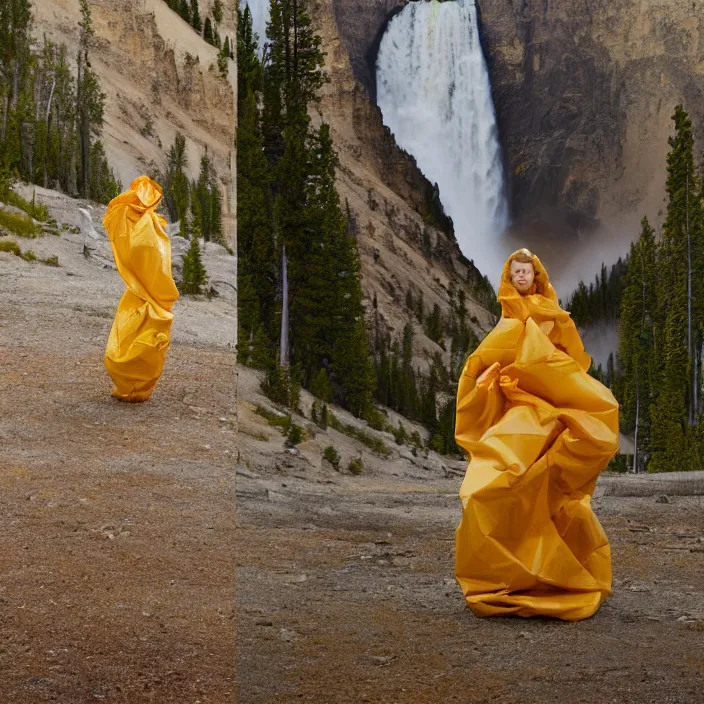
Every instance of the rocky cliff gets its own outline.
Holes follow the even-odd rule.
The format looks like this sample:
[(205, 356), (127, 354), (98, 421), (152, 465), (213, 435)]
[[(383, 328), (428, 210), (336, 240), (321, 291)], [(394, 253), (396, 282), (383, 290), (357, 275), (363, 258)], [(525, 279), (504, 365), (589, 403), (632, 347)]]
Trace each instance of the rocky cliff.
[[(563, 242), (566, 232), (581, 232), (597, 226), (611, 228), (612, 236), (630, 239), (637, 221), (645, 213), (657, 220), (663, 197), (665, 159), (673, 109), (681, 101), (697, 121), (704, 107), (704, 1), (676, 2), (660, 0), (477, 0), (483, 44), (488, 63), (507, 169), (513, 214), (517, 229), (559, 232)], [(375, 91), (373, 68), (378, 45), (388, 19), (406, 3), (402, 0), (332, 0), (340, 42), (356, 77), (372, 97)], [(694, 124), (699, 141), (704, 138), (704, 123)]]
[[(357, 76), (352, 64), (360, 58), (344, 43), (337, 0), (318, 0), (314, 4), (314, 15), (317, 19), (327, 55), (325, 66), (331, 81), (325, 86), (317, 118), (329, 122), (341, 163), (338, 175), (338, 189), (344, 202), (348, 205), (357, 234), (362, 266), (364, 295), (368, 312), (386, 332), (399, 335), (412, 314), (406, 306), (406, 294), (410, 289), (415, 297), (422, 290), (426, 314), (437, 304), (445, 316), (449, 315), (451, 289), (468, 291), (468, 308), (472, 326), (478, 335), (492, 326), (493, 316), (485, 307), (485, 300), (479, 292), (485, 285), (473, 264), (462, 256), (453, 238), (428, 223), (428, 182), (417, 168), (413, 159), (397, 147), (393, 137), (383, 125), (380, 112), (370, 99), (368, 88)], [(422, 368), (429, 355), (438, 352), (447, 359), (447, 352), (425, 336), (416, 321), (414, 351), (418, 365)], [(360, 7), (373, 20), (383, 22), (385, 12), (378, 12), (374, 2)]]
[[(100, 78), (102, 91), (106, 94), (105, 123), (102, 136), (110, 163), (125, 187), (135, 177), (155, 167), (164, 170), (167, 152), (179, 130), (186, 136), (190, 176), (197, 177), (201, 155), (207, 150), (213, 160), (222, 185), (224, 210), (223, 227), (225, 236), (232, 245), (235, 241), (235, 175), (234, 142), (236, 115), (236, 64), (230, 60), (228, 78), (221, 77), (217, 68), (217, 49), (208, 44), (162, 0), (90, 0), (95, 34), (95, 45), (91, 53), (91, 65)], [(71, 55), (76, 56), (79, 34), (80, 9), (79, 0), (34, 0), (35, 35), (67, 44)], [(236, 37), (234, 6), (227, 5), (227, 11), (220, 29), (221, 34)], [(212, 3), (200, 1), (203, 16)]]

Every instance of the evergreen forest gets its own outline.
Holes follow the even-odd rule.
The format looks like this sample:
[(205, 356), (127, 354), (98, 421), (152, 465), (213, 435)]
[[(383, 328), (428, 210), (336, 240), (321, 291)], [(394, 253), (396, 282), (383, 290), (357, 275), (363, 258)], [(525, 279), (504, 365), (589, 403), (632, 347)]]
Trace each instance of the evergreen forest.
[[(454, 389), (464, 358), (478, 343), (467, 316), (466, 291), (448, 291), (450, 315), (443, 315), (438, 305), (425, 306), (422, 291), (410, 287), (405, 296), (407, 322), (400, 336), (393, 338), (380, 326), (375, 302), (365, 317), (355, 221), (335, 187), (338, 159), (328, 123), (313, 127), (308, 110), (319, 101), (320, 90), (326, 81), (320, 37), (315, 33), (308, 0), (271, 0), (265, 48), (261, 55), (248, 5), (238, 10), (238, 277), (239, 281), (238, 350), (240, 362), (266, 371), (265, 389), (284, 405), (294, 405), (300, 386), (313, 392), (324, 403), (335, 402), (378, 428), (384, 425), (376, 404), (382, 404), (426, 425), (430, 447), (441, 452), (458, 452), (454, 439)], [(415, 331), (421, 330), (453, 358), (449, 369), (439, 352), (428, 360), (429, 371), (422, 375), (413, 364), (412, 348)], [(438, 204), (437, 220), (447, 220)]]

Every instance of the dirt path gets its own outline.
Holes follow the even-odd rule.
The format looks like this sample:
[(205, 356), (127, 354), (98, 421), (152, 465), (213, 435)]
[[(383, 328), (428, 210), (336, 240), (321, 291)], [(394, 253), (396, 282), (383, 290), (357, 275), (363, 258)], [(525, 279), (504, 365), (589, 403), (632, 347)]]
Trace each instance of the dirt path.
[[(459, 481), (430, 475), (426, 482), (387, 475), (382, 468), (365, 477), (344, 476), (332, 470), (316, 472), (291, 460), (278, 462), (279, 471), (238, 477), (238, 658), (239, 701), (245, 704), (277, 702), (379, 702), (390, 703), (498, 702), (508, 704), (622, 703), (627, 704), (695, 704), (702, 701), (704, 665), (704, 497), (673, 497), (669, 503), (657, 503), (655, 498), (604, 497), (593, 502), (610, 537), (614, 556), (614, 593), (592, 620), (571, 624), (545, 620), (477, 619), (466, 607), (453, 578), (454, 531), (460, 515)], [(256, 440), (240, 436), (244, 453), (256, 454)]]
[(82, 236), (68, 233), (18, 243), (43, 257), (57, 254), (62, 267), (55, 269), (0, 254), (0, 604), (0, 701), (22, 704), (48, 701), (75, 704), (97, 701), (124, 702), (222, 703), (235, 701), (234, 540), (234, 485), (236, 445), (234, 357), (225, 340), (232, 339), (233, 307), (224, 301), (181, 300), (177, 305), (172, 346), (163, 375), (150, 402), (139, 405), (121, 404), (110, 397), (111, 382), (101, 362), (108, 331), (123, 285), (117, 272), (82, 256)]

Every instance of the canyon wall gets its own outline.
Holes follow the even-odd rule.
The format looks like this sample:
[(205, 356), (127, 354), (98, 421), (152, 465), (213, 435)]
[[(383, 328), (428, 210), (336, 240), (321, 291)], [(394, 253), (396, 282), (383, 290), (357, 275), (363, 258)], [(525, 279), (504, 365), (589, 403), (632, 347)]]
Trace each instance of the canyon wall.
[[(236, 218), (234, 141), (236, 121), (236, 63), (229, 60), (228, 76), (222, 77), (217, 68), (217, 49), (206, 42), (162, 0), (91, 0), (90, 5), (96, 40), (90, 55), (92, 68), (98, 73), (105, 96), (105, 121), (102, 137), (110, 164), (125, 188), (137, 176), (155, 167), (163, 171), (167, 153), (178, 131), (186, 136), (190, 178), (197, 177), (201, 157), (207, 150), (212, 159), (222, 186), (224, 236), (231, 246), (236, 242)], [(35, 37), (66, 43), (71, 56), (76, 57), (79, 37), (80, 0), (34, 0)], [(227, 35), (236, 40), (236, 19), (233, 5), (226, 3), (227, 9), (220, 31), (223, 38)], [(204, 18), (211, 2), (201, 2), (201, 12)]]

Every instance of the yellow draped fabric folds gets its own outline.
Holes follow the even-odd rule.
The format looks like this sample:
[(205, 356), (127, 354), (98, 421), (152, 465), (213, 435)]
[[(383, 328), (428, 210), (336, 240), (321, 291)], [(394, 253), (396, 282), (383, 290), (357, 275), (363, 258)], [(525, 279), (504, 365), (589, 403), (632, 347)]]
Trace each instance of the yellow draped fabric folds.
[(104, 359), (105, 365), (114, 382), (112, 395), (120, 400), (137, 402), (149, 399), (162, 372), (170, 340), (170, 332), (173, 316), (170, 310), (179, 295), (171, 273), (171, 247), (169, 238), (164, 228), (167, 222), (154, 212), (162, 198), (162, 188), (145, 175), (134, 180), (129, 189), (110, 202), (103, 222), (110, 240), (116, 265), (127, 286), (126, 290), (119, 303), (108, 341)]
[(618, 404), (608, 389), (586, 373), (591, 363), (569, 314), (560, 308), (557, 296), (539, 259), (533, 256), (536, 281), (528, 295), (521, 295), (510, 282), (510, 264), (515, 252), (505, 265), (498, 294), (503, 316), (466, 362), (458, 387), (456, 440), (471, 456), (460, 492), (464, 512), (456, 534), (455, 573), (469, 607), (479, 616), (510, 614), (527, 617), (540, 615), (575, 621), (593, 615), (611, 590), (611, 559), (609, 542), (589, 503), (598, 477), (618, 448)]

